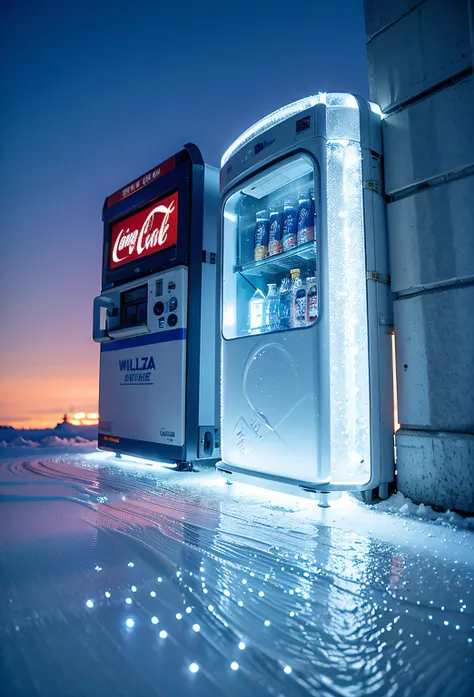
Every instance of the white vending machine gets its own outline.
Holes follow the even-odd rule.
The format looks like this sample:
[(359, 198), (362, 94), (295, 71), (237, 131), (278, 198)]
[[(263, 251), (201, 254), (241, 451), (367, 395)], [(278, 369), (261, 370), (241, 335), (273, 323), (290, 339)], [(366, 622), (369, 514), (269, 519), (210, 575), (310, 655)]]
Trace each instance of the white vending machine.
[(100, 370), (98, 448), (178, 465), (178, 469), (190, 468), (195, 461), (217, 459), (219, 452), (218, 424), (219, 412), (219, 356), (216, 342), (217, 320), (217, 250), (219, 195), (219, 169), (205, 165), (198, 147), (189, 143), (183, 150), (107, 198), (103, 210), (104, 234), (102, 292), (94, 301), (93, 338), (100, 343)]
[(244, 481), (274, 488), (308, 493), (347, 490), (363, 491), (367, 500), (375, 489), (384, 498), (394, 477), (393, 406), (391, 362), (392, 309), (389, 284), (385, 211), (381, 173), (381, 112), (377, 106), (351, 94), (321, 93), (282, 107), (247, 130), (228, 148), (221, 161), (221, 254), (222, 258), (221, 315), (221, 460), (216, 467), (230, 481)]

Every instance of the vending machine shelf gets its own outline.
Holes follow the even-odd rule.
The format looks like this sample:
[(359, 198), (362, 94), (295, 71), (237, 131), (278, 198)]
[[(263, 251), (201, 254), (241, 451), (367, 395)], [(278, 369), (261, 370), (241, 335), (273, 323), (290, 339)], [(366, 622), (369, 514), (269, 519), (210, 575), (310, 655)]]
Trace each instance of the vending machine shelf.
[(259, 260), (249, 262), (245, 264), (234, 267), (233, 271), (248, 276), (274, 276), (282, 273), (289, 272), (292, 268), (315, 258), (315, 241), (310, 241), (285, 252)]

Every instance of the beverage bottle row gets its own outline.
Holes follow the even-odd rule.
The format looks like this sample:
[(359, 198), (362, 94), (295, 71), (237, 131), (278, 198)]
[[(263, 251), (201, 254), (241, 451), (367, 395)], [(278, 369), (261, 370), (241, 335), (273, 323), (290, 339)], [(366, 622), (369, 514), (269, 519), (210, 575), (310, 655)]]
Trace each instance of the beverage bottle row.
[(315, 212), (314, 189), (300, 192), (297, 198), (289, 198), (285, 200), (283, 207), (273, 206), (257, 211), (254, 238), (254, 260), (260, 260), (289, 250), (314, 239)]
[(256, 290), (249, 303), (249, 333), (261, 333), (307, 326), (313, 323), (318, 317), (318, 289), (315, 275), (305, 279), (301, 277), (300, 269), (292, 269), (289, 276), (283, 279), (279, 288), (276, 283), (269, 283), (266, 297), (260, 289)]

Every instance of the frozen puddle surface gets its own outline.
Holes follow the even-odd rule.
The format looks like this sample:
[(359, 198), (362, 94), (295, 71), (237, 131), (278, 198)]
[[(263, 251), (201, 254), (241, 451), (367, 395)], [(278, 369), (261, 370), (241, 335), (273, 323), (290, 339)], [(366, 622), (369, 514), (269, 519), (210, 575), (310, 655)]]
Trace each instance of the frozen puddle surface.
[(366, 507), (345, 496), (326, 511), (308, 501), (239, 485), (227, 486), (211, 469), (179, 474), (170, 470), (117, 462), (98, 454), (37, 455), (1, 460), (0, 551), (0, 622), (2, 695), (49, 696), (212, 696), (373, 695), (452, 695), (457, 697), (474, 695), (474, 531), (444, 522), (406, 516), (403, 506)]

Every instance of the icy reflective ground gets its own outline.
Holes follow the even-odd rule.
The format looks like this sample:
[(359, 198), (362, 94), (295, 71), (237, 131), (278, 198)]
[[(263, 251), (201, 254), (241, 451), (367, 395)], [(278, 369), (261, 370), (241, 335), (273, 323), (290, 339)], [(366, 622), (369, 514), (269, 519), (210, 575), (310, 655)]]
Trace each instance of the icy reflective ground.
[(49, 455), (36, 452), (31, 456), (0, 460), (1, 477), (0, 534), (0, 618), (2, 695), (45, 696), (196, 696), (391, 695), (474, 695), (474, 532), (381, 511), (345, 497), (326, 511), (308, 501), (239, 485), (228, 486), (210, 470), (179, 474), (166, 469), (121, 465), (98, 454)]

